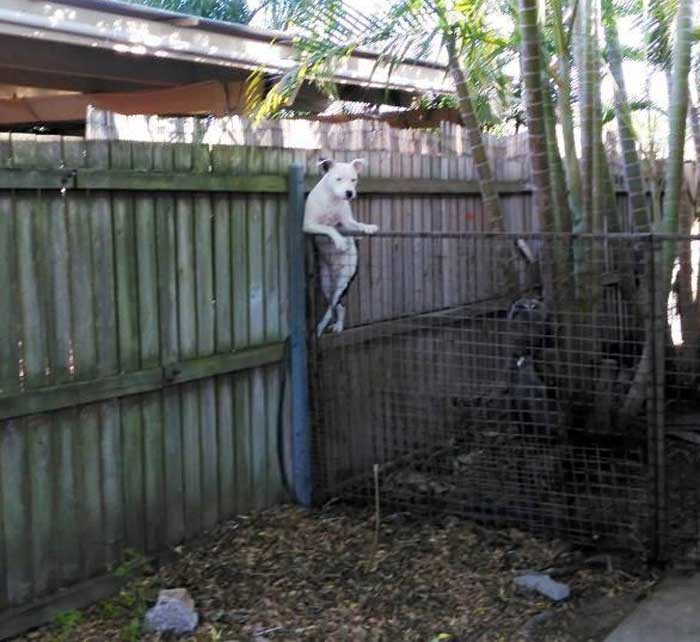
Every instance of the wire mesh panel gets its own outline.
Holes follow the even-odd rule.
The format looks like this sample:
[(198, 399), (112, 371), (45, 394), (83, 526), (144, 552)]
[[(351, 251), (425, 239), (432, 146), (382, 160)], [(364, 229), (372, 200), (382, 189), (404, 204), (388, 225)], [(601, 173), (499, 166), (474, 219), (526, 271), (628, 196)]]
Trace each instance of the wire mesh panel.
[(660, 484), (663, 501), (658, 516), (665, 535), (664, 548), (667, 557), (676, 564), (697, 566), (700, 562), (700, 361), (698, 350), (700, 343), (700, 303), (698, 288), (700, 281), (700, 237), (689, 236), (685, 238), (668, 238), (656, 241), (664, 272), (657, 297), (660, 313), (656, 331), (657, 350), (663, 355), (656, 368), (658, 421), (664, 428), (664, 439), (659, 441), (660, 456), (665, 463)]
[[(512, 235), (478, 234), (402, 233), (354, 239), (345, 250), (330, 249), (330, 241), (317, 237), (309, 264), (312, 272), (311, 317), (315, 338), (311, 341), (312, 419), (316, 451), (315, 488), (318, 501), (338, 495), (348, 499), (373, 498), (377, 489), (384, 504), (427, 512), (451, 513), (495, 524), (517, 526), (584, 544), (651, 552), (656, 541), (659, 450), (655, 403), (654, 344), (647, 350), (648, 337), (653, 337), (655, 313), (653, 282), (655, 247), (651, 239), (531, 236), (526, 243), (535, 260), (528, 263)], [(329, 308), (354, 273), (340, 311)]]

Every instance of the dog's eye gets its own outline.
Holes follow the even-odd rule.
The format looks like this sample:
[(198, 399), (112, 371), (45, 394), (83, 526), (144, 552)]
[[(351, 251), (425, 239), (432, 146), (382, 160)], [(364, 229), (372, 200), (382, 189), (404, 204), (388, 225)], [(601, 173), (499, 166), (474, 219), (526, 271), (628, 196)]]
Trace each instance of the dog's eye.
[(358, 182), (357, 181), (356, 177), (355, 179), (352, 179), (353, 184), (354, 183)]
[(335, 180), (340, 181), (343, 179), (340, 177), (339, 177)]

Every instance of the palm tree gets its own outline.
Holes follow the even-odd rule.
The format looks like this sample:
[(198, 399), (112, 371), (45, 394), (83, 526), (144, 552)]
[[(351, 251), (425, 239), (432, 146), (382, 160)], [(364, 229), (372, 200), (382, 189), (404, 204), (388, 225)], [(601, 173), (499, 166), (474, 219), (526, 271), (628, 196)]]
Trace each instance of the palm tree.
[[(688, 79), (690, 68), (690, 56), (692, 37), (692, 0), (678, 0), (678, 4), (670, 79), (669, 123), (669, 146), (665, 172), (665, 191), (663, 209), (663, 217), (656, 227), (659, 232), (667, 234), (678, 234), (679, 227), (686, 125), (688, 110)], [(623, 413), (628, 416), (635, 416), (641, 407), (645, 397), (646, 386), (650, 376), (655, 351), (654, 332), (647, 338), (634, 379), (624, 404)], [(660, 304), (665, 302), (670, 288), (672, 268), (676, 257), (676, 243), (671, 240), (662, 243), (662, 249), (658, 263), (659, 277), (656, 284)], [(662, 361), (664, 355), (657, 355)]]
[(563, 138), (566, 174), (566, 180), (568, 188), (568, 200), (571, 216), (571, 231), (577, 232), (583, 230), (583, 223), (580, 170), (575, 141), (575, 132), (572, 105), (572, 91), (569, 44), (565, 32), (561, 0), (550, 0), (549, 4), (551, 15), (552, 36), (557, 60), (557, 67), (558, 71), (555, 84), (558, 95), (557, 103)]
[(637, 140), (632, 123), (632, 112), (628, 98), (623, 71), (622, 56), (617, 28), (616, 13), (613, 0), (604, 0), (603, 11), (603, 22), (606, 40), (607, 60), (615, 86), (614, 95), (616, 117), (620, 142), (623, 154), (625, 176), (632, 218), (637, 231), (645, 232), (650, 230), (651, 216), (647, 203), (642, 176), (642, 169), (637, 147)]
[(447, 17), (447, 10), (444, 4), (444, 0), (436, 0), (436, 12), (448, 58), (448, 69), (454, 83), (457, 95), (460, 115), (467, 132), (476, 169), (488, 228), (493, 231), (505, 231), (503, 215), (495, 182), (495, 176), (484, 143), (482, 128), (476, 113), (472, 91), (464, 70), (460, 62), (459, 42), (457, 25), (451, 25)]
[(519, 0), (519, 7), (521, 42), (521, 65), (525, 94), (529, 146), (532, 180), (534, 189), (533, 198), (534, 209), (539, 213), (545, 230), (554, 231), (552, 216), (552, 187), (550, 181), (550, 170), (547, 151), (547, 140), (544, 113), (544, 95), (542, 79), (540, 40), (538, 24), (538, 0)]

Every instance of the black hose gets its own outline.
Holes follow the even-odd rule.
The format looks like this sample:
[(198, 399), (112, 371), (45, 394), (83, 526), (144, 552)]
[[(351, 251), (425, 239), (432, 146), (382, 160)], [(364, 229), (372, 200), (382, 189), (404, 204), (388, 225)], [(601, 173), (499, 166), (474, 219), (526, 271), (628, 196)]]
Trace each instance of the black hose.
[(285, 462), (284, 429), (284, 407), (287, 377), (287, 370), (290, 365), (290, 338), (287, 338), (284, 343), (282, 357), (280, 363), (281, 370), (280, 377), (280, 389), (278, 409), (277, 434), (277, 446), (278, 464), (283, 487), (289, 497), (294, 498), (294, 493), (288, 477)]

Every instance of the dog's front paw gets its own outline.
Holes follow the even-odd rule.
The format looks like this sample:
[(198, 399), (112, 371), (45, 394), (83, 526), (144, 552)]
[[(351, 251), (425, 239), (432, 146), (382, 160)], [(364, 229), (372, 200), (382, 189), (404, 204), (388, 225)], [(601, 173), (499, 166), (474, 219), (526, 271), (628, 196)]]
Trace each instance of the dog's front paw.
[(378, 226), (373, 224), (369, 224), (364, 226), (364, 229), (365, 233), (369, 234), (373, 234), (377, 232), (379, 228), (378, 227)]
[(335, 334), (338, 334), (344, 331), (344, 322), (340, 320), (339, 320), (332, 324), (331, 327), (331, 332)]

